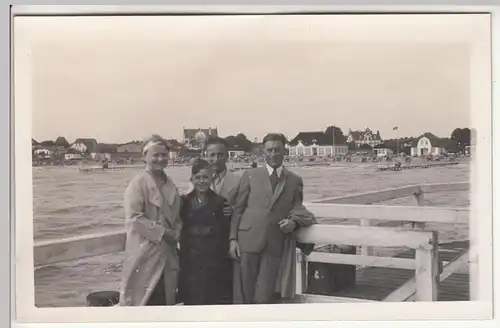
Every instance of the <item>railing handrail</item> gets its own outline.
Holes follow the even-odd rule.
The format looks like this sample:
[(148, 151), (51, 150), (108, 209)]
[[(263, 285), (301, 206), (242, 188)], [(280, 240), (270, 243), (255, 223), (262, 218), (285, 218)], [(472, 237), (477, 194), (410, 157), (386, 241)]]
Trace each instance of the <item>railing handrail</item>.
[[(298, 231), (297, 238), (299, 242), (311, 243), (365, 245), (385, 247), (401, 247), (429, 249), (433, 247), (429, 242), (437, 232), (430, 231), (396, 230), (391, 228), (330, 225), (318, 224)], [(95, 256), (121, 252), (125, 248), (126, 235), (124, 231), (110, 232), (38, 242), (34, 243), (34, 265), (38, 266), (80, 259)]]
[(434, 231), (397, 230), (392, 228), (348, 226), (340, 225), (331, 225), (318, 224), (301, 229), (297, 231), (297, 240), (303, 243), (326, 244), (357, 245), (365, 245), (383, 247), (400, 247), (429, 249), (434, 246), (429, 242), (437, 232)]
[(34, 267), (45, 265), (75, 260), (96, 256), (122, 252), (125, 248), (126, 236), (126, 232), (122, 230), (110, 232), (91, 234), (87, 235), (35, 242), (34, 245)]
[(381, 190), (377, 190), (334, 197), (330, 197), (312, 200), (311, 203), (321, 203), (364, 204), (375, 203), (400, 198), (412, 196), (416, 190), (420, 190), (426, 193), (467, 190), (470, 188), (470, 182), (466, 181), (457, 181), (459, 182), (435, 183), (421, 184), (409, 185), (385, 189)]
[(434, 207), (389, 205), (364, 205), (342, 204), (314, 203), (303, 203), (315, 216), (326, 220), (331, 219), (360, 219), (386, 221), (400, 221), (423, 222), (446, 223), (469, 223), (470, 209), (457, 207)]

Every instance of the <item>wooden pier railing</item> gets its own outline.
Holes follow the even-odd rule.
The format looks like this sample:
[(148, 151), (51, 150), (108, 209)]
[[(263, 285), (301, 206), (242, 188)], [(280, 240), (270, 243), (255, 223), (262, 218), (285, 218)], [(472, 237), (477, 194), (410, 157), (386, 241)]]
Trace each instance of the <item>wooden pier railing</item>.
[[(373, 256), (365, 251), (358, 255), (337, 254), (314, 252), (307, 257), (298, 251), (296, 270), (297, 275), (296, 284), (297, 297), (303, 302), (362, 302), (367, 300), (305, 294), (306, 286), (307, 261), (415, 270), (415, 276), (383, 300), (386, 301), (438, 301), (438, 284), (471, 261), (468, 248), (454, 260), (446, 262), (440, 273), (438, 253), (439, 244), (438, 233), (434, 231), (427, 231), (424, 226), (427, 222), (450, 223), (469, 223), (469, 208), (451, 208), (416, 206), (355, 205), (351, 202), (369, 203), (414, 195), (421, 206), (422, 192), (468, 190), (468, 182), (455, 184), (439, 184), (402, 187), (375, 192), (321, 200), (305, 204), (317, 217), (321, 218), (321, 224), (299, 230), (298, 241), (319, 245), (324, 244), (355, 245), (381, 247), (401, 247), (415, 249), (415, 259)], [(34, 266), (46, 265), (124, 251), (126, 236), (124, 231), (119, 231), (40, 242), (36, 242), (34, 248)], [(390, 227), (372, 226), (374, 221), (400, 221), (417, 223), (418, 227)], [(361, 226), (333, 225), (331, 221), (338, 219), (361, 220)], [(475, 284), (471, 281), (470, 288), (475, 288)]]

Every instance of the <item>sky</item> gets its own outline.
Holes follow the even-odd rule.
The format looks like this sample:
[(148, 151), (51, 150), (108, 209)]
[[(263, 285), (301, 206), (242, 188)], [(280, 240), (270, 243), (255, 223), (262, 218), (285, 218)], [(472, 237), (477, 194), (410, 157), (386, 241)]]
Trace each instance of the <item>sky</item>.
[(268, 132), (280, 132), (292, 139), (299, 131), (320, 131), (331, 125), (339, 126), (346, 135), (349, 130), (371, 128), (385, 139), (408, 136), (417, 136), (425, 132), (431, 132), (441, 137), (449, 137), (454, 128), (469, 126), (469, 71), (470, 49), (459, 37), (464, 30), (454, 17), (424, 20), (410, 16), (388, 19), (368, 15), (349, 19), (339, 16), (303, 17), (299, 16), (191, 17), (107, 17), (25, 18), (17, 24), (19, 33), (28, 33), (31, 40), (33, 136), (36, 141), (51, 140), (63, 135), (70, 142), (77, 138), (96, 138), (98, 142), (119, 143), (143, 139), (154, 132), (168, 138), (182, 139), (182, 128), (217, 128), (221, 137), (243, 133), (250, 139), (261, 138)]

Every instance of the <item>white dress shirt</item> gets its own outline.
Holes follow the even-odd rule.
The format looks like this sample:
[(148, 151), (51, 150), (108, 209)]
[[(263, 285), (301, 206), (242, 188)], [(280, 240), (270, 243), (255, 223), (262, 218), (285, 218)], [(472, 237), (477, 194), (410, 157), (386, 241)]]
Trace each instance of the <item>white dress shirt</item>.
[[(268, 171), (269, 175), (273, 175), (272, 174), (275, 169), (271, 167), (271, 166), (266, 163), (266, 167)], [(276, 172), (279, 179), (280, 178), (283, 168), (283, 166), (279, 166), (281, 167), (276, 168)]]

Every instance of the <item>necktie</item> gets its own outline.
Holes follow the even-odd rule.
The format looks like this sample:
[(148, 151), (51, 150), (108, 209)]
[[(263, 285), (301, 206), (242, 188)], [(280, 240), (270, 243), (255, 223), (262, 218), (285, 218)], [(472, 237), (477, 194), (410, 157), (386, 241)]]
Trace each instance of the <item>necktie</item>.
[(271, 184), (273, 193), (274, 192), (278, 183), (278, 178), (277, 171), (275, 168), (270, 176)]
[(219, 174), (217, 173), (215, 173), (213, 177), (212, 186), (212, 190), (215, 191), (216, 191), (219, 177)]

